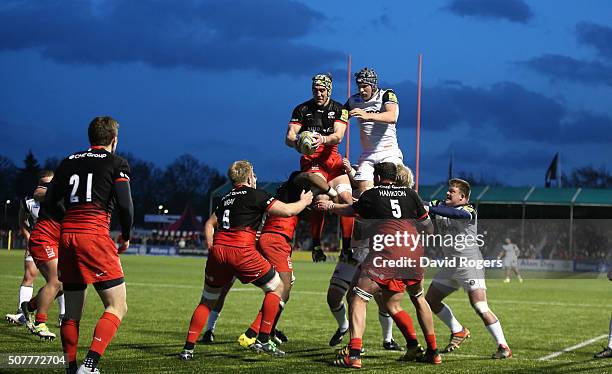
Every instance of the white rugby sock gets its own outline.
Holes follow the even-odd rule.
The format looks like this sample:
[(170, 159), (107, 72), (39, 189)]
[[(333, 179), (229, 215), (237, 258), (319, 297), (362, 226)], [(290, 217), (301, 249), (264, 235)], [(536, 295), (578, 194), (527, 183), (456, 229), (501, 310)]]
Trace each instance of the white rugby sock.
[(342, 331), (346, 331), (348, 329), (349, 325), (349, 324), (348, 320), (346, 316), (346, 307), (343, 301), (338, 308), (334, 310), (330, 310), (335, 318), (338, 324), (338, 328)]
[(56, 298), (57, 304), (58, 304), (59, 312), (60, 315), (64, 315), (65, 313), (65, 301), (63, 293), (62, 295)]
[(496, 341), (496, 343), (499, 347), (499, 345), (503, 345), (507, 347), (508, 345), (505, 339), (503, 331), (501, 325), (499, 321), (496, 321), (495, 323), (486, 326), (487, 329), (494, 338)]
[(608, 344), (608, 348), (612, 349), (612, 319), (611, 317), (610, 324), (609, 335)]
[(462, 331), (463, 327), (459, 321), (455, 317), (452, 311), (446, 304), (442, 303), (442, 308), (440, 312), (435, 314), (448, 326), (452, 333), (457, 333)]
[(212, 310), (209, 314), (207, 321), (206, 328), (205, 332), (206, 331), (212, 331), (214, 332), (218, 318), (219, 318), (220, 312), (218, 312), (214, 310)]
[(384, 313), (379, 312), (379, 320), (382, 330), (383, 341), (388, 342), (392, 340), (393, 336), (392, 337), (393, 320), (389, 314), (387, 313), (382, 314)]
[(28, 301), (32, 298), (33, 292), (33, 286), (25, 286), (21, 285), (19, 291), (19, 307), (20, 309), (21, 303)]

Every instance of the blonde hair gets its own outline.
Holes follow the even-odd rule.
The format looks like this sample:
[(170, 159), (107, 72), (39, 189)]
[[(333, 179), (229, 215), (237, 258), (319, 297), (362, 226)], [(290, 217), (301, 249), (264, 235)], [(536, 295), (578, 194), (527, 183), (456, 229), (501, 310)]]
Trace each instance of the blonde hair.
[(252, 164), (248, 161), (244, 160), (240, 160), (232, 163), (228, 170), (227, 175), (234, 185), (243, 184), (247, 183), (249, 176), (253, 173), (253, 168)]
[(414, 187), (414, 178), (412, 170), (408, 167), (400, 164), (401, 165), (397, 165), (396, 185), (401, 186), (412, 188)]
[(470, 183), (462, 179), (456, 178), (452, 178), (454, 179), (450, 179), (448, 183), (450, 187), (454, 187), (458, 188), (461, 193), (465, 196), (466, 200), (469, 200), (471, 191)]

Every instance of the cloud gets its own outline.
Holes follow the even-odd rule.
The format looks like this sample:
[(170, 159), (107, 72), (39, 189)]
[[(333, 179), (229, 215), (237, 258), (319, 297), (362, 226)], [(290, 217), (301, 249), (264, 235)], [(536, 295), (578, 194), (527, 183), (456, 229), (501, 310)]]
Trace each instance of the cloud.
[(588, 22), (581, 22), (576, 25), (576, 35), (579, 42), (596, 48), (601, 56), (608, 59), (612, 59), (612, 28)]
[[(563, 103), (557, 100), (530, 90), (518, 84), (509, 82), (499, 82), (487, 87), (474, 87), (452, 82), (424, 88), (422, 100), (422, 130), (448, 134), (449, 138), (457, 131), (463, 132), (461, 138), (480, 139), (487, 139), (494, 144), (498, 142), (507, 143), (529, 142), (546, 146), (552, 145), (601, 144), (612, 141), (612, 119), (606, 116), (583, 111), (579, 112), (572, 111)], [(397, 91), (400, 103), (399, 131), (412, 127), (416, 117), (416, 85), (411, 82), (402, 82), (391, 86)]]
[(471, 16), (486, 19), (505, 19), (511, 22), (527, 24), (533, 15), (529, 6), (523, 0), (452, 0), (447, 9), (451, 12), (460, 16)]
[(566, 56), (547, 54), (525, 61), (521, 61), (516, 64), (530, 69), (549, 78), (573, 81), (579, 83), (612, 86), (612, 65), (608, 65), (595, 61), (585, 61)]
[(99, 65), (140, 62), (159, 68), (184, 67), (199, 70), (225, 71), (230, 70), (253, 70), (269, 74), (285, 73), (294, 75), (317, 70), (331, 70), (344, 60), (344, 54), (303, 43), (301, 39), (328, 19), (325, 15), (303, 4), (292, 1), (270, 0), (264, 4), (247, 0), (206, 1), (141, 1), (120, 0), (111, 2), (65, 2), (59, 1), (14, 3), (0, 8), (0, 50), (15, 50), (36, 49), (43, 56), (60, 63)]

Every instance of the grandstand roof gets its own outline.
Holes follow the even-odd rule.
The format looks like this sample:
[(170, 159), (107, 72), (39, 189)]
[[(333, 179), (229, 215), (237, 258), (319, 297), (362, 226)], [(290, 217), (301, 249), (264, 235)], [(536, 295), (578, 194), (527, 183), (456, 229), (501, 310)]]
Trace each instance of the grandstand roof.
[[(502, 204), (555, 205), (567, 206), (571, 205), (582, 206), (612, 206), (612, 189), (564, 188), (522, 187), (473, 186), (471, 194), (471, 201), (480, 204)], [(447, 185), (425, 185), (419, 187), (419, 193), (422, 198), (427, 201), (444, 198)], [(260, 182), (257, 187), (273, 194), (281, 183), (271, 182)], [(222, 196), (231, 189), (231, 183), (226, 183), (213, 192), (213, 198)]]

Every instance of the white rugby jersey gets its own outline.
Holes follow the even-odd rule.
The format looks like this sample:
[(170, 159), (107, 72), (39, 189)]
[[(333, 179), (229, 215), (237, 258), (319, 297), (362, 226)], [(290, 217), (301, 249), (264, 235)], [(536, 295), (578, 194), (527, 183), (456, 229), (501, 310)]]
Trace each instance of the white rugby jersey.
[(37, 221), (40, 208), (40, 203), (34, 199), (27, 197), (23, 199), (23, 207), (28, 215), (29, 230), (32, 230)]
[[(371, 121), (360, 122), (360, 140), (363, 153), (371, 153), (399, 149), (396, 130), (396, 123), (389, 124)], [(385, 104), (392, 103), (398, 105), (398, 118), (399, 116), (399, 104), (395, 93), (390, 89), (379, 89), (368, 101), (364, 101), (358, 93), (351, 96), (345, 105), (348, 110), (356, 108), (362, 109), (370, 113), (380, 113), (383, 109)]]
[(508, 244), (502, 245), (502, 247), (505, 252), (505, 258), (514, 258), (518, 257), (518, 248), (515, 243), (512, 243)]

